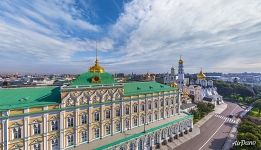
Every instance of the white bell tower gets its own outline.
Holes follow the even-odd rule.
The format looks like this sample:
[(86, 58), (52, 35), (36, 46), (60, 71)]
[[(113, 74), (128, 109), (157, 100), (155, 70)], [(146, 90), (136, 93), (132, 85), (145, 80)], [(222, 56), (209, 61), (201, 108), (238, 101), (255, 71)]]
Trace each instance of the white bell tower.
[(178, 68), (178, 85), (179, 89), (183, 90), (184, 84), (184, 68), (183, 63), (184, 63), (180, 55), (180, 58)]

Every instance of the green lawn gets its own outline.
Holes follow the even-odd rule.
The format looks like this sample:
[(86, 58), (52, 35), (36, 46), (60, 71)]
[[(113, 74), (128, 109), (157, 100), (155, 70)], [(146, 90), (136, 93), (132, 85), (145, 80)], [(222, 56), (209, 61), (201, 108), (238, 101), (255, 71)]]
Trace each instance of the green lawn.
[(257, 108), (253, 108), (250, 113), (250, 116), (257, 117), (261, 117), (261, 116), (258, 112), (258, 109)]

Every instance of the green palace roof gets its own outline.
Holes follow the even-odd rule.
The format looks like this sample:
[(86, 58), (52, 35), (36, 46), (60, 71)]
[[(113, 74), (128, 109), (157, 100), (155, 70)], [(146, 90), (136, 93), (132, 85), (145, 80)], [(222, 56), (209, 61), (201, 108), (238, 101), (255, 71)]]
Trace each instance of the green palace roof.
[(162, 84), (155, 82), (128, 82), (130, 83), (125, 83), (124, 86), (124, 94), (125, 96), (141, 94), (157, 92), (168, 91), (176, 89), (176, 88), (171, 87), (167, 85)]
[[(29, 88), (6, 88), (0, 89), (0, 111), (2, 110), (19, 109), (32, 107), (43, 106), (54, 104), (59, 104), (61, 101), (61, 92), (59, 87), (31, 87)], [(112, 75), (108, 73), (104, 72), (105, 73), (99, 73), (87, 72), (80, 75), (74, 80), (70, 83), (72, 84), (68, 87), (78, 88), (78, 86), (83, 87), (101, 87), (105, 85), (109, 87), (116, 84)], [(130, 82), (128, 83), (123, 83), (124, 92), (124, 96), (143, 94), (156, 92), (169, 91), (177, 89), (166, 85), (155, 82)], [(94, 76), (99, 76), (99, 82), (97, 83), (92, 82)]]
[(33, 107), (50, 105), (51, 104), (56, 104), (61, 102), (60, 88), (58, 87), (32, 87), (28, 88), (6, 88), (0, 89), (0, 110), (6, 110)]
[[(111, 84), (115, 83), (114, 79), (112, 75), (106, 72), (102, 73), (99, 73), (91, 72), (90, 71), (79, 75), (76, 79), (71, 82), (72, 87), (73, 86), (78, 85), (83, 85), (100, 84)], [(92, 78), (96, 76), (98, 76), (100, 78), (100, 82), (98, 83), (92, 83)]]

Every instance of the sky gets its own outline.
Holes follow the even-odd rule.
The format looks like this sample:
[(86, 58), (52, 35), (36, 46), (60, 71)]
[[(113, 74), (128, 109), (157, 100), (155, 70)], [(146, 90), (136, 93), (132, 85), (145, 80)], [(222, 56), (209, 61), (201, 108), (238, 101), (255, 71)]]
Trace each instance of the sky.
[(190, 73), (199, 72), (201, 67), (206, 72), (261, 72), (261, 0), (217, 0), (213, 1), (205, 0), (33, 0), (1, 0), (0, 5), (0, 73), (72, 73), (76, 74), (88, 71), (88, 68), (94, 64), (95, 58), (96, 43), (97, 43), (98, 57), (101, 64), (107, 72), (116, 73), (122, 72), (127, 73), (148, 73), (170, 72), (171, 65), (177, 68), (179, 56), (183, 58), (185, 72)]

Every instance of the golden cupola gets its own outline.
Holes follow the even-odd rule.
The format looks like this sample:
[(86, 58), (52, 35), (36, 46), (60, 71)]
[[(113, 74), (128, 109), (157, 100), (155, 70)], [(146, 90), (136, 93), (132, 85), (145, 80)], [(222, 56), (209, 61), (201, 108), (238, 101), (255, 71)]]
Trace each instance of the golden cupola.
[(206, 76), (203, 72), (201, 68), (200, 74), (199, 72), (197, 75), (197, 79), (201, 80), (205, 80), (206, 78)]
[(105, 72), (103, 67), (101, 66), (100, 66), (97, 56), (97, 47), (96, 50), (96, 58), (95, 65), (89, 68), (89, 71), (95, 73), (104, 73)]
[(180, 55), (179, 64), (183, 64), (183, 59), (181, 57)]
[(104, 68), (101, 66), (100, 65), (98, 61), (98, 59), (96, 59), (95, 64), (95, 65), (89, 68), (89, 71), (95, 73), (104, 73)]

